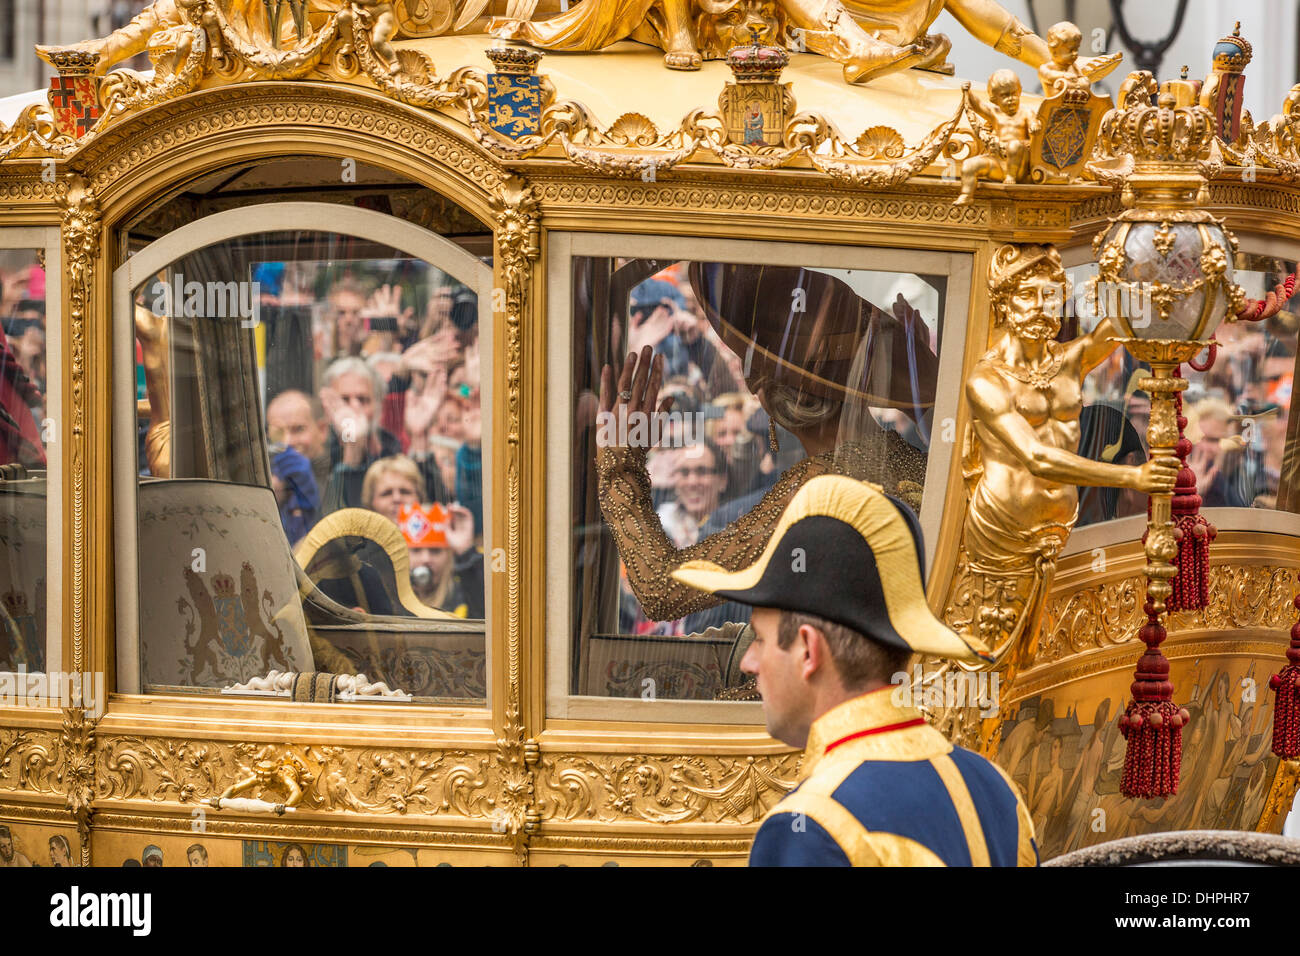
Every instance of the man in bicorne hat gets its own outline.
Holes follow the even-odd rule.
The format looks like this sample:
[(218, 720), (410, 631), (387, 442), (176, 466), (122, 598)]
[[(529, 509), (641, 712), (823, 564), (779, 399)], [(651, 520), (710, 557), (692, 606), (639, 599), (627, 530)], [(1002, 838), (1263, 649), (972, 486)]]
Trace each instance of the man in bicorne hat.
[(809, 480), (791, 499), (758, 561), (733, 573), (706, 561), (688, 561), (672, 573), (678, 581), (721, 598), (753, 606), (752, 624), (756, 635), (740, 667), (757, 678), (769, 734), (804, 751), (799, 785), (768, 813), (757, 832), (749, 860), (753, 866), (943, 865), (1008, 866), (1038, 864), (1032, 822), (1017, 789), (1002, 770), (984, 758), (950, 743), (915, 710), (895, 703), (891, 676), (905, 671), (914, 652), (972, 662), (986, 657), (987, 649), (957, 635), (931, 613), (924, 594), (922, 535), (911, 509), (873, 484), (830, 474)]

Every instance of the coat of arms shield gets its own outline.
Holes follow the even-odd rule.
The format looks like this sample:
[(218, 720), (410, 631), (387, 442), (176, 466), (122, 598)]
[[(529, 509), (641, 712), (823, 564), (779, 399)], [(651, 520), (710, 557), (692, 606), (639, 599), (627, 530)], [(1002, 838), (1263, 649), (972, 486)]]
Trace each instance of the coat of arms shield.
[(49, 101), (58, 129), (64, 133), (78, 139), (85, 135), (96, 123), (101, 113), (98, 97), (99, 78), (91, 76), (56, 76), (51, 78)]
[(1091, 92), (1071, 90), (1043, 99), (1038, 115), (1040, 129), (1032, 135), (1030, 146), (1031, 178), (1034, 182), (1067, 181), (1078, 176), (1089, 157), (1087, 147), (1094, 140), (1102, 118), (1113, 106), (1112, 98)]

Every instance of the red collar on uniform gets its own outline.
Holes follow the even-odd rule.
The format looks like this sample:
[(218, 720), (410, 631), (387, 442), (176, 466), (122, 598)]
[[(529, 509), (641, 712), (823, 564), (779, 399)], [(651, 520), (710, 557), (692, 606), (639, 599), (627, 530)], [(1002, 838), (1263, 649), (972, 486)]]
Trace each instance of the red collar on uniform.
[(828, 744), (822, 752), (823, 756), (840, 746), (851, 741), (862, 738), (892, 731), (904, 729), (925, 724), (924, 718), (918, 717), (912, 719), (860, 731), (842, 737)]

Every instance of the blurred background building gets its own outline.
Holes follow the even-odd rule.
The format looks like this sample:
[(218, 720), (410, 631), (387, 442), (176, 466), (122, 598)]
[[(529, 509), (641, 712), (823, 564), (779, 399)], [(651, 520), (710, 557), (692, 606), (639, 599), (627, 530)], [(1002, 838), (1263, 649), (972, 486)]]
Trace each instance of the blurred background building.
[(0, 0), (0, 97), (44, 87), (53, 71), (33, 54), (35, 44), (64, 44), (104, 35), (126, 23), (148, 4), (142, 0)]

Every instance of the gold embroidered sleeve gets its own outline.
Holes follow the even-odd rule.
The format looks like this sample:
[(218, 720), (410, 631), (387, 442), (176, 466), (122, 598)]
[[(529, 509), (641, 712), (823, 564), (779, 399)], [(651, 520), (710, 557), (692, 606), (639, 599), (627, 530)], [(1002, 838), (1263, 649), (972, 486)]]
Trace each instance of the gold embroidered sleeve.
[(671, 578), (671, 571), (688, 560), (707, 560), (734, 572), (758, 559), (782, 511), (799, 487), (811, 477), (832, 469), (830, 462), (821, 458), (804, 460), (787, 471), (750, 512), (694, 545), (680, 550), (672, 545), (655, 513), (644, 449), (606, 448), (598, 452), (599, 495), (602, 512), (615, 538), (632, 589), (650, 620), (669, 621), (721, 603), (717, 598), (685, 586)]

